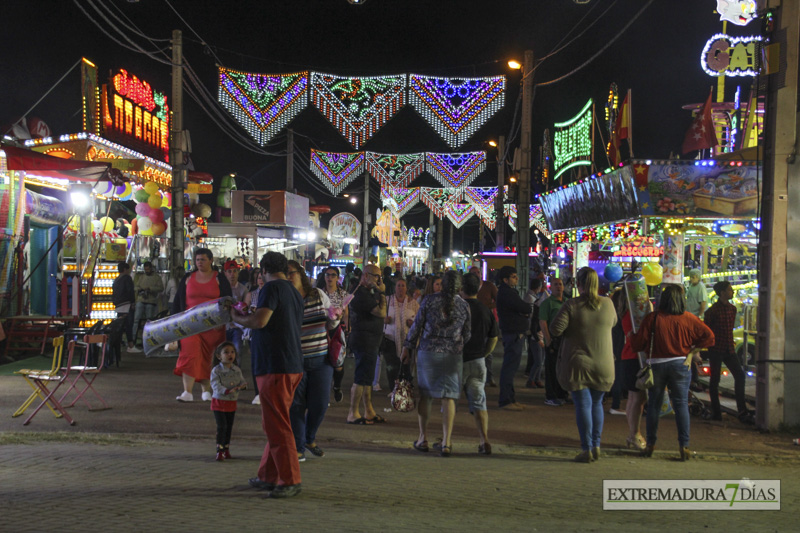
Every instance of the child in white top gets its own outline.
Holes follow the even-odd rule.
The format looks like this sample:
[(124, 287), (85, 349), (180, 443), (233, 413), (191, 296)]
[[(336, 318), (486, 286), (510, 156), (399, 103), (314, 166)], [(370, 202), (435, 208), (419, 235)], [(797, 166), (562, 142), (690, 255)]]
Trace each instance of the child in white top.
[(239, 367), (233, 364), (237, 357), (236, 348), (232, 342), (223, 342), (215, 350), (214, 354), (219, 363), (212, 369), (210, 377), (212, 392), (211, 410), (213, 411), (217, 425), (216, 438), (217, 447), (216, 460), (221, 461), (231, 458), (229, 447), (233, 424), (236, 411), (239, 391), (248, 388)]

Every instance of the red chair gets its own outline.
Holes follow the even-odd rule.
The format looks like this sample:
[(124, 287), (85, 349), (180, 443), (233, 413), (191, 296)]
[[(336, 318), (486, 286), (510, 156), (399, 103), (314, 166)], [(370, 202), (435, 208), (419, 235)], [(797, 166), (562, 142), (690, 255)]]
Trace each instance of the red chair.
[[(80, 398), (86, 403), (90, 411), (111, 409), (93, 386), (93, 383), (102, 370), (104, 365), (108, 336), (104, 334), (88, 335), (84, 336), (83, 342), (76, 342), (75, 345), (78, 345), (85, 350), (82, 366), (72, 366), (70, 370), (77, 372), (68, 389), (58, 402), (63, 403), (72, 390), (76, 390), (81, 378), (85, 384), (73, 401), (66, 408), (73, 407)], [(91, 404), (84, 396), (86, 392), (91, 389), (103, 407), (93, 408)]]
[(57, 372), (45, 372), (33, 374), (27, 376), (39, 392), (38, 396), (43, 400), (22, 424), (27, 426), (36, 414), (46, 405), (55, 413), (57, 417), (63, 417), (71, 425), (75, 425), (75, 421), (70, 417), (60, 401), (56, 398), (55, 394), (63, 384), (67, 382), (73, 369), (72, 362), (77, 341), (70, 341), (68, 347), (68, 352), (66, 364), (61, 367)]

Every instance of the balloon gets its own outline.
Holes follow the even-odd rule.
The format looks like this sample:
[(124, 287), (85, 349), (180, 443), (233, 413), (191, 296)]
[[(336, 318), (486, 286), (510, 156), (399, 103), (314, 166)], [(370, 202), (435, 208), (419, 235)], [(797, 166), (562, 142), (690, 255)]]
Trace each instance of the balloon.
[(100, 181), (96, 186), (95, 184), (94, 191), (98, 194), (105, 195), (109, 193), (109, 192), (113, 190), (113, 184), (109, 181)]
[(153, 195), (157, 193), (159, 189), (158, 185), (154, 182), (147, 182), (144, 186), (143, 190), (145, 190), (148, 195)]
[(135, 206), (135, 212), (140, 216), (145, 217), (149, 215), (151, 209), (150, 208), (147, 203), (143, 202), (139, 203)]
[(80, 222), (80, 217), (76, 215), (75, 215), (70, 218), (68, 226), (71, 229), (77, 231), (79, 230)]
[(134, 200), (137, 202), (147, 202), (150, 196), (148, 192), (144, 189), (138, 189), (134, 194)]
[(134, 235), (138, 233), (138, 217), (133, 219), (130, 225), (129, 235)]
[(164, 219), (165, 220), (170, 218), (171, 216), (171, 211), (170, 209), (163, 206), (163, 203), (162, 206), (160, 209), (161, 213), (162, 212)]
[(618, 281), (622, 278), (623, 273), (622, 269), (620, 265), (616, 263), (608, 263), (604, 269), (603, 275), (606, 280), (612, 283)]
[(206, 204), (202, 203), (197, 203), (192, 208), (192, 213), (197, 217), (207, 218), (210, 217), (212, 211), (210, 207)]
[(158, 222), (153, 225), (151, 230), (154, 235), (161, 235), (166, 231), (167, 227), (165, 223), (163, 222)]
[(140, 231), (140, 235), (147, 236), (153, 236), (152, 228), (149, 229)]
[(103, 217), (99, 219), (99, 221), (102, 229), (100, 230), (103, 232), (109, 232), (113, 230), (115, 225), (114, 220), (108, 217)]
[(658, 285), (662, 282), (663, 276), (663, 269), (661, 265), (657, 263), (651, 262), (646, 264), (642, 268), (642, 276), (644, 277), (645, 281), (648, 286), (654, 286)]
[(140, 217), (142, 218), (138, 218), (138, 223), (139, 233), (143, 233), (150, 230), (151, 229), (153, 224), (151, 220), (150, 219), (145, 217)]
[(123, 238), (117, 238), (119, 239), (114, 239), (114, 242), (115, 244), (126, 245), (128, 244), (127, 239)]
[(129, 196), (131, 195), (133, 191), (130, 183), (125, 183), (123, 186), (123, 191), (118, 193), (120, 197)]
[(164, 216), (160, 209), (153, 209), (149, 211), (148, 217), (153, 223), (154, 224), (159, 223), (164, 221)]
[(152, 208), (159, 208), (162, 204), (162, 200), (159, 194), (157, 193), (152, 195), (151, 195), (147, 201), (148, 205)]
[(117, 196), (122, 196), (126, 191), (126, 185), (128, 184), (122, 184), (124, 185), (120, 185), (115, 188), (115, 192)]
[(170, 208), (172, 204), (172, 194), (168, 192), (165, 192), (161, 194), (163, 194), (162, 203), (162, 207), (165, 207)]

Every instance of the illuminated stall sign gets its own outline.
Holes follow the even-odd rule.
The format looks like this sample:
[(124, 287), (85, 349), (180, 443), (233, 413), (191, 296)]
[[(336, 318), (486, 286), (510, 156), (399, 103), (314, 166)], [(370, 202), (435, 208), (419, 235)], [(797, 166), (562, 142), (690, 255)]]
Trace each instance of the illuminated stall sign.
[(557, 179), (562, 173), (577, 166), (590, 166), (592, 149), (591, 132), (593, 113), (593, 103), (591, 98), (581, 111), (573, 118), (565, 122), (555, 124), (555, 132), (553, 138), (553, 149), (555, 157), (554, 166), (555, 174), (553, 179)]
[(622, 241), (621, 246), (612, 253), (616, 257), (658, 257), (662, 255), (664, 251), (663, 246), (659, 246), (653, 237), (638, 237), (636, 238)]
[(732, 37), (725, 34), (716, 34), (708, 40), (701, 54), (701, 65), (704, 71), (711, 76), (757, 76), (760, 69), (761, 36), (741, 37)]
[(125, 146), (129, 146), (155, 158), (165, 161), (169, 161), (170, 112), (165, 94), (154, 91), (150, 84), (121, 68), (103, 87), (101, 101), (104, 136)]

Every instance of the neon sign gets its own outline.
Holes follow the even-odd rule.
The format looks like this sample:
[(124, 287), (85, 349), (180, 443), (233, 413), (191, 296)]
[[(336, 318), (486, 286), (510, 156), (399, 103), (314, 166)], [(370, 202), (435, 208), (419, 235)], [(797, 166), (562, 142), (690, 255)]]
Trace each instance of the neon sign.
[(564, 171), (577, 166), (590, 166), (592, 149), (591, 132), (593, 113), (593, 103), (591, 98), (581, 111), (574, 117), (568, 121), (555, 124), (555, 132), (553, 138), (553, 149), (555, 157), (554, 165), (555, 173), (553, 179), (557, 179)]
[(725, 34), (716, 34), (708, 40), (701, 54), (701, 65), (704, 71), (711, 76), (756, 76), (760, 70), (759, 60), (761, 36), (741, 37), (732, 37)]
[(109, 84), (103, 86), (102, 111), (104, 134), (107, 138), (150, 154), (164, 161), (169, 161), (170, 112), (166, 95), (153, 90), (150, 84), (121, 68), (118, 73), (112, 77)]
[(657, 257), (663, 255), (664, 250), (663, 246), (657, 246), (654, 237), (637, 237), (627, 241), (623, 241), (619, 248), (613, 251), (613, 256), (618, 257)]

